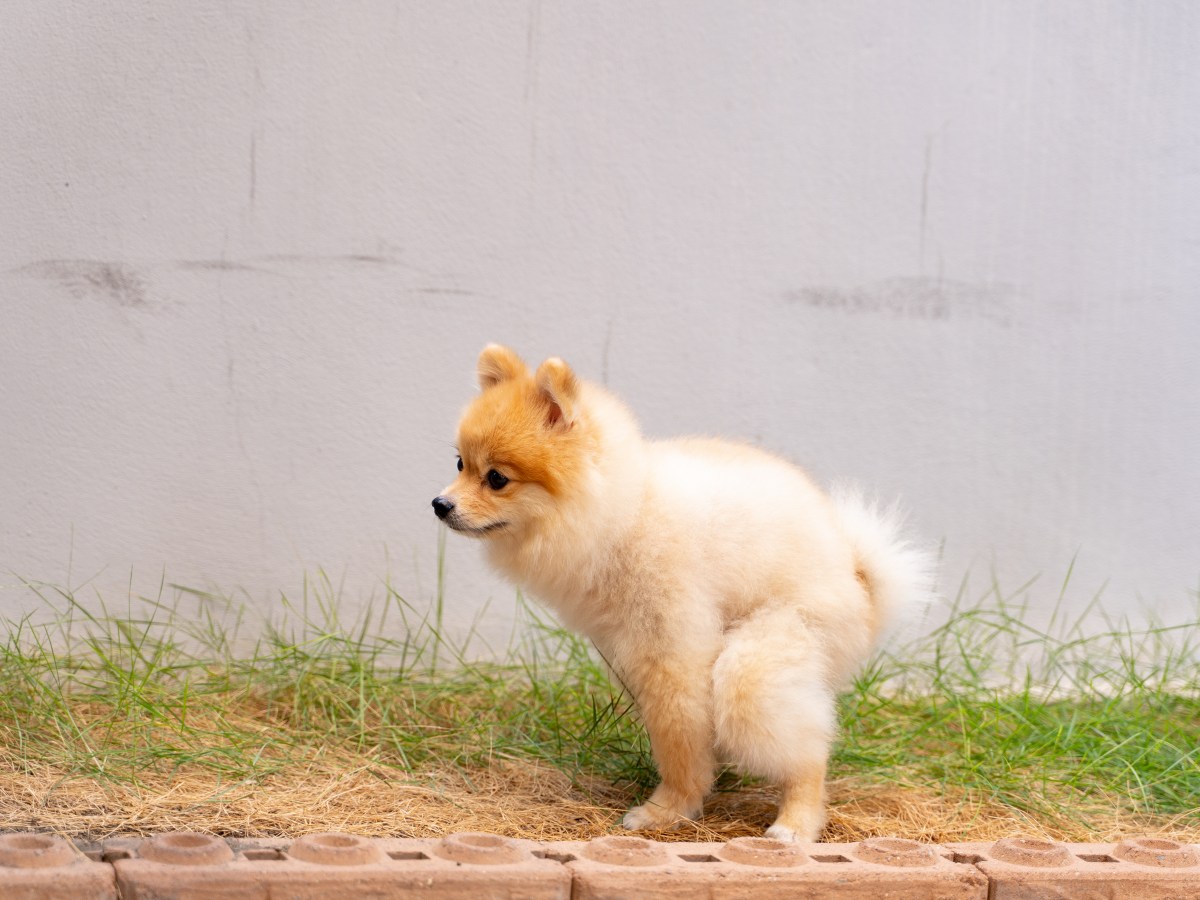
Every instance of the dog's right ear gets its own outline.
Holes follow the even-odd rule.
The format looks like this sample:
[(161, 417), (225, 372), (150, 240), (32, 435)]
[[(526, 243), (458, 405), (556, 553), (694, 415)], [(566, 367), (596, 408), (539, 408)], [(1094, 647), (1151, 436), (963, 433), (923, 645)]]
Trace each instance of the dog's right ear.
[(527, 374), (528, 370), (525, 364), (518, 355), (508, 348), (497, 344), (489, 344), (483, 350), (478, 358), (477, 373), (480, 389), (485, 390), (501, 382)]

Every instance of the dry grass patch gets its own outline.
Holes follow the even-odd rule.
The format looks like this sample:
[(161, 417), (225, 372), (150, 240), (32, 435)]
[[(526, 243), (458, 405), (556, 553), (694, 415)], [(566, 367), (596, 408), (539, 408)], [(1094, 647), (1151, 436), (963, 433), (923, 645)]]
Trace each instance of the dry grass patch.
[[(368, 835), (433, 836), (469, 829), (542, 840), (586, 839), (617, 830), (622, 811), (652, 788), (655, 774), (644, 735), (628, 700), (611, 686), (585, 644), (530, 612), (522, 637), (502, 662), (475, 662), (443, 640), (436, 612), (419, 615), (397, 595), (389, 595), (387, 613), (401, 617), (400, 640), (372, 614), (345, 626), (329, 596), (310, 604), (312, 616), (292, 610), (251, 645), (237, 640), (235, 610), (219, 598), (178, 589), (170, 600), (141, 601), (123, 615), (89, 613), (69, 591), (31, 584), (54, 612), (47, 624), (13, 623), (0, 653), (0, 828), (49, 830), (90, 839), (184, 828), (231, 836), (291, 836), (328, 829)], [(893, 834), (928, 841), (990, 840), (1018, 833), (1072, 841), (1107, 840), (1150, 832), (1200, 842), (1200, 670), (1192, 626), (1082, 633), (1082, 621), (1038, 631), (1012, 599), (993, 590), (974, 607), (953, 609), (947, 624), (896, 655), (877, 659), (843, 700), (842, 737), (831, 765), (829, 841)], [(761, 832), (774, 816), (774, 791), (726, 773), (701, 820), (661, 836), (669, 840), (720, 840)]]

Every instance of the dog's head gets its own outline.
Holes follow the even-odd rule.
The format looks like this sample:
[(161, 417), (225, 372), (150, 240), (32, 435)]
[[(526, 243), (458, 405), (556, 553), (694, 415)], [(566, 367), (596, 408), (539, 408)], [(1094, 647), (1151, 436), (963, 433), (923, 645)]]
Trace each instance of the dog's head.
[(486, 346), (478, 359), (477, 372), (481, 392), (464, 411), (458, 427), (458, 476), (432, 503), (436, 515), (452, 529), (470, 536), (484, 538), (518, 534), (530, 523), (546, 516), (558, 498), (568, 490), (582, 467), (584, 444), (579, 414), (580, 384), (569, 366), (559, 358), (546, 359), (533, 373), (513, 350), (494, 344)]

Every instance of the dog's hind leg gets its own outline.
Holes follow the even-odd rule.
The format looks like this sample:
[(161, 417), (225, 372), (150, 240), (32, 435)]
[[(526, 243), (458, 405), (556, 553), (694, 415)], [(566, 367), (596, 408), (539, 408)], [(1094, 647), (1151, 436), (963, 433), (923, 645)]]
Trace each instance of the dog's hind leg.
[(783, 787), (778, 817), (766, 834), (773, 838), (817, 840), (825, 823), (824, 782), (829, 749), (836, 731), (835, 691), (831, 688), (826, 659), (821, 643), (795, 610), (778, 608), (761, 611), (728, 632), (726, 644), (713, 669), (714, 722), (717, 747), (723, 756), (743, 772), (768, 778)]

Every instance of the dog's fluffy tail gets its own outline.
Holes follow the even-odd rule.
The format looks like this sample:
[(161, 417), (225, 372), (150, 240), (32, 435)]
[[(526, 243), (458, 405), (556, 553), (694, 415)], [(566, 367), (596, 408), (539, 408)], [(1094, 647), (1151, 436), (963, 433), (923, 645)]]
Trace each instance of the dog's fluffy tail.
[(866, 582), (876, 614), (876, 638), (887, 632), (903, 630), (918, 624), (933, 596), (936, 584), (937, 556), (932, 552), (911, 543), (902, 536), (903, 517), (897, 505), (883, 510), (865, 498), (860, 490), (851, 486), (839, 486), (832, 491), (832, 498), (842, 530), (852, 544), (860, 574)]

